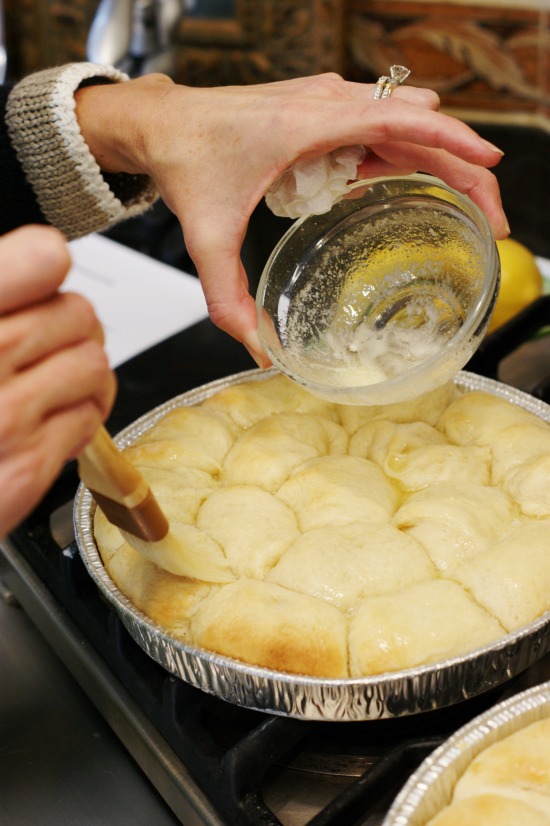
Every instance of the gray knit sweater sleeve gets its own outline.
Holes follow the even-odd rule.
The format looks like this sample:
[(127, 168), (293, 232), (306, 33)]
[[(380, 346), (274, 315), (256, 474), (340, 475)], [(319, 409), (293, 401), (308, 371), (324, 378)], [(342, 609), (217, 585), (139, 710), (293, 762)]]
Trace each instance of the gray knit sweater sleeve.
[[(6, 111), (6, 124), (10, 139), (26, 177), (35, 192), (38, 204), (46, 220), (72, 238), (104, 229), (119, 221), (140, 213), (149, 207), (157, 197), (152, 181), (147, 176), (103, 176), (81, 133), (75, 113), (75, 92), (81, 84), (91, 78), (98, 78), (98, 82), (123, 82), (128, 79), (126, 75), (111, 67), (88, 63), (78, 63), (45, 70), (30, 75), (15, 85), (9, 95)], [(120, 186), (115, 185), (118, 177)]]

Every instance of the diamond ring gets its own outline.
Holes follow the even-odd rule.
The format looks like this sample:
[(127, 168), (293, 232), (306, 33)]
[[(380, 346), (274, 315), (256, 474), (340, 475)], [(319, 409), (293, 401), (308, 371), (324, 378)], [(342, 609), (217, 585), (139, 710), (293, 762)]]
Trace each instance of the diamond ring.
[(410, 74), (410, 70), (404, 66), (400, 65), (392, 65), (390, 69), (390, 76), (381, 76), (377, 81), (374, 93), (374, 99), (376, 100), (390, 97), (394, 89), (405, 81)]

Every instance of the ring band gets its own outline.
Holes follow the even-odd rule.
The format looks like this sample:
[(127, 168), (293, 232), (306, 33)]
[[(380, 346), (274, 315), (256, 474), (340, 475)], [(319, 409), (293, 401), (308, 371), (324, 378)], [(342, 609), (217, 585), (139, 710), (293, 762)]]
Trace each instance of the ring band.
[(375, 100), (387, 98), (391, 95), (394, 89), (405, 81), (410, 74), (410, 70), (406, 67), (401, 65), (392, 65), (390, 68), (390, 76), (383, 75), (378, 80), (375, 87), (374, 96)]

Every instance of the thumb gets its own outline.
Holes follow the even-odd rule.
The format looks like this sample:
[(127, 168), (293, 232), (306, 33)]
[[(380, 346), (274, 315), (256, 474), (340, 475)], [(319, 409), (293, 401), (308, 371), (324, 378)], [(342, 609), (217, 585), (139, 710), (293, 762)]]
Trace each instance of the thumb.
[(259, 338), (255, 300), (249, 292), (248, 279), (240, 257), (240, 243), (233, 246), (228, 245), (227, 238), (221, 238), (218, 232), (202, 231), (200, 235), (194, 234), (190, 243), (186, 235), (187, 249), (197, 269), (205, 297), (210, 318), (215, 325), (242, 343), (259, 366), (268, 367), (270, 362), (263, 349)]

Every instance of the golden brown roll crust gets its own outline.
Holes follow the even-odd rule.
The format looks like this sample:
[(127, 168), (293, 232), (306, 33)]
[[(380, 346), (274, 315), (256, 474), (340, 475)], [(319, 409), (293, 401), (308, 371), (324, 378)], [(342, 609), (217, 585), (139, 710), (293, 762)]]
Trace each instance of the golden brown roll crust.
[(317, 676), (338, 678), (347, 676), (347, 655), (346, 622), (342, 613), (324, 601), (282, 587), (274, 583), (242, 580), (225, 587), (203, 600), (192, 618), (191, 627), (193, 639), (201, 646), (227, 656), (278, 670)]
[(170, 629), (171, 633), (187, 641), (189, 624), (192, 613), (208, 594), (219, 587), (172, 575), (144, 558), (125, 542), (106, 564), (106, 569), (113, 581), (135, 606), (161, 627)]
[(454, 795), (456, 800), (487, 792), (509, 795), (539, 809), (550, 818), (550, 717), (532, 723), (507, 736), (484, 749), (470, 764), (455, 786)]
[[(152, 424), (126, 452), (142, 472), (169, 518), (171, 530), (187, 557), (197, 561), (194, 579), (165, 571), (178, 571), (177, 559), (160, 558), (152, 546), (147, 558), (132, 550), (98, 510), (95, 521), (96, 540), (106, 568), (117, 586), (137, 607), (169, 633), (186, 642), (255, 665), (314, 676), (357, 677), (414, 667), (461, 655), (496, 640), (542, 615), (550, 606), (550, 516), (547, 512), (550, 468), (550, 427), (537, 417), (508, 402), (485, 393), (461, 393), (453, 383), (408, 403), (371, 408), (347, 407), (323, 402), (282, 376), (234, 384), (193, 407), (179, 408)], [(210, 586), (199, 579), (210, 562), (228, 581)]]

